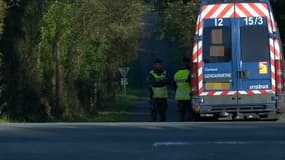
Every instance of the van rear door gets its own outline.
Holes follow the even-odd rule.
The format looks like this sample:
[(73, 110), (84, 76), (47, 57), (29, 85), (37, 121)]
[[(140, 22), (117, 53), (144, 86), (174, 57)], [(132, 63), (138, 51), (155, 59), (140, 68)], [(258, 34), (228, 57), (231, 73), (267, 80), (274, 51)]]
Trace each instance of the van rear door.
[[(229, 104), (236, 104), (237, 102), (236, 94), (237, 86), (237, 78), (235, 74), (231, 74), (236, 72), (235, 55), (232, 55), (232, 18), (211, 18), (209, 19), (204, 19), (203, 39), (203, 93), (207, 98), (207, 102), (218, 105), (220, 104), (224, 105)], [(223, 95), (222, 100), (217, 100), (217, 97), (212, 95)]]
[(256, 16), (258, 17), (243, 17), (239, 18), (235, 27), (239, 27), (240, 34), (236, 34), (237, 38), (237, 48), (236, 52), (240, 55), (237, 60), (238, 64), (237, 67), (238, 89), (239, 92), (238, 101), (239, 104), (259, 103), (263, 104), (270, 103), (274, 103), (272, 100), (271, 95), (268, 95), (269, 91), (272, 91), (271, 76), (271, 69), (269, 41), (269, 35), (266, 17)]

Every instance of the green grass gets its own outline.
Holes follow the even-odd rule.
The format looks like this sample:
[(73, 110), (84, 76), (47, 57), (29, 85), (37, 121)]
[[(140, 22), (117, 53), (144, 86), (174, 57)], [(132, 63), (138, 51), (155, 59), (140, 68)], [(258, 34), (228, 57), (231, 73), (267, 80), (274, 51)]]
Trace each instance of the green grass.
[[(102, 110), (99, 110), (97, 115), (83, 115), (74, 119), (64, 120), (62, 121), (67, 122), (125, 122), (128, 120), (129, 114), (132, 109), (137, 106), (137, 103), (140, 97), (140, 90), (131, 89), (127, 88), (127, 95), (117, 95), (116, 98), (108, 101), (103, 104)], [(4, 117), (0, 117), (0, 123), (5, 123), (14, 122), (7, 119), (9, 118)], [(52, 122), (58, 122), (56, 121), (49, 121)]]
[(89, 121), (98, 122), (120, 122), (127, 121), (129, 115), (129, 111), (131, 111), (136, 106), (139, 99), (139, 91), (137, 90), (129, 90), (131, 89), (127, 90), (127, 95), (119, 95), (113, 100), (109, 101), (104, 104), (104, 109), (103, 111), (99, 111), (97, 116), (93, 118), (89, 119)]
[(8, 118), (4, 117), (0, 117), (0, 123), (6, 123), (11, 122)]
[(135, 108), (137, 105), (138, 101), (140, 97), (140, 83), (137, 79), (139, 72), (138, 70), (139, 68), (137, 59), (132, 60), (127, 66), (131, 68), (130, 69), (127, 75), (128, 80), (129, 84), (127, 86), (127, 95), (117, 95), (115, 99), (104, 103), (103, 106), (104, 110), (98, 112), (98, 113), (99, 114), (94, 117), (89, 119), (88, 121), (99, 122), (123, 122), (127, 121), (131, 110)]

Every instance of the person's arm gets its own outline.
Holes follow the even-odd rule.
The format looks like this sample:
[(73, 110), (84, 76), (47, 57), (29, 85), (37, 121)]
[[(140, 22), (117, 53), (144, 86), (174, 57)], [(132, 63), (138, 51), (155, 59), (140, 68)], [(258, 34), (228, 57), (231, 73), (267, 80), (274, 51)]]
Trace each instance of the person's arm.
[(153, 97), (153, 91), (151, 87), (149, 87), (149, 98), (152, 99)]
[(165, 79), (162, 80), (161, 83), (162, 86), (170, 85), (170, 79), (168, 74), (166, 73), (165, 72), (166, 76), (165, 74)]
[(160, 87), (165, 86), (165, 80), (161, 80), (155, 79), (152, 75), (151, 86), (154, 87)]
[(154, 77), (150, 72), (147, 78), (148, 83), (150, 87), (151, 88), (154, 84), (155, 86), (156, 81), (155, 83), (155, 78)]
[(178, 86), (177, 85), (177, 84), (174, 80), (174, 91), (176, 91)]
[(148, 84), (149, 88), (149, 96), (151, 100), (153, 96), (153, 92), (152, 87), (155, 82), (155, 79), (152, 74), (149, 74), (147, 77)]
[(191, 89), (190, 88), (190, 93), (189, 93), (192, 98), (192, 90), (191, 77), (191, 69), (189, 72), (188, 79), (188, 83)]
[(176, 91), (178, 86), (177, 87), (176, 76), (176, 72), (173, 77), (174, 87), (174, 91)]
[(153, 75), (151, 74), (149, 74), (148, 79), (150, 86), (155, 87), (162, 87), (170, 84), (169, 79), (167, 74), (166, 73), (166, 78), (165, 78), (161, 80), (155, 79)]
[(189, 82), (191, 86), (191, 73), (190, 71), (189, 71), (187, 82)]

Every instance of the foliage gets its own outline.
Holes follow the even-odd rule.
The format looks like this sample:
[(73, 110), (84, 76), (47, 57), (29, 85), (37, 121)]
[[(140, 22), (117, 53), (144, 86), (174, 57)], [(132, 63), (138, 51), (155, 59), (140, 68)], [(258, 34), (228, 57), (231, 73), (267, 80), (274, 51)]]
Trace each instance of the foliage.
[(283, 47), (285, 47), (285, 11), (284, 9), (285, 5), (285, 1), (277, 0), (272, 0), (272, 4), (273, 10), (274, 15), (277, 21), (281, 36), (283, 44)]
[(119, 122), (126, 121), (127, 121), (128, 118), (131, 110), (136, 106), (139, 99), (139, 94), (141, 93), (137, 90), (128, 90), (129, 95), (118, 95), (113, 99), (104, 103), (105, 109), (101, 111), (98, 112), (98, 117), (97, 115), (94, 119), (90, 118), (89, 121), (104, 122), (116, 122), (121, 121)]
[(23, 120), (32, 121), (36, 120), (41, 121), (47, 118), (44, 108), (40, 105), (39, 86), (40, 86), (36, 78), (36, 71), (37, 58), (38, 56), (35, 51), (35, 46), (39, 39), (39, 27), (41, 20), (41, 13), (44, 9), (45, 1), (39, 2), (35, 0), (25, 1), (17, 0), (19, 1), (9, 1), (8, 7), (6, 14), (3, 37), (2, 38), (2, 44), (1, 48), (3, 55), (3, 61), (4, 65), (3, 70), (3, 92), (1, 96), (2, 112), (5, 112), (9, 118)]
[[(6, 2), (5, 4), (4, 0), (0, 0), (0, 39), (1, 41), (3, 30), (4, 20), (6, 8)], [(1, 50), (0, 53), (0, 96), (2, 95), (3, 85), (3, 77), (2, 79), (3, 73), (2, 75), (3, 67), (3, 59), (2, 61), (3, 57)], [(0, 108), (0, 114), (1, 112), (1, 106)]]
[(196, 20), (199, 7), (199, 1), (174, 1), (172, 2), (168, 2), (162, 13), (162, 19), (161, 24), (162, 26), (160, 31), (162, 39), (163, 38), (167, 38), (171, 40), (179, 43), (181, 47), (188, 50), (188, 55), (191, 51), (193, 41), (195, 25)]
[[(125, 64), (135, 57), (138, 44), (139, 34), (142, 27), (140, 21), (142, 14), (142, 4), (138, 1), (126, 0), (122, 2), (108, 0), (104, 1), (96, 1), (82, 7), (84, 8), (80, 15), (81, 19), (80, 20), (81, 28), (87, 28), (80, 35), (84, 35), (82, 47), (83, 46), (87, 49), (84, 57), (90, 61), (84, 61), (82, 68), (93, 66), (91, 69), (83, 69), (88, 77), (92, 77), (92, 84), (84, 83), (85, 81), (80, 81), (88, 86), (92, 86), (95, 93), (93, 100), (95, 100), (98, 106), (100, 106), (100, 97), (107, 97), (114, 96), (114, 92), (110, 91), (116, 89), (117, 83), (114, 79), (116, 79), (118, 67)], [(94, 44), (90, 47), (85, 44)], [(98, 54), (92, 55), (94, 51)]]
[[(166, 37), (169, 39), (180, 43), (182, 47), (187, 49), (191, 53), (192, 43), (194, 35), (194, 29), (200, 1), (192, 0), (179, 0), (175, 1), (171, 0), (147, 0), (149, 1), (163, 8), (161, 12), (162, 12), (162, 27), (160, 31), (162, 38)], [(285, 10), (283, 9), (285, 6), (285, 1), (275, 0), (271, 1), (273, 7), (274, 13), (278, 23), (283, 43), (284, 45), (285, 31)]]
[(53, 0), (44, 0), (40, 1), (36, 0), (19, 0), (12, 1), (7, 11), (3, 39), (3, 55), (5, 86), (1, 110), (5, 115), (12, 119), (23, 121), (70, 120), (76, 119), (86, 115), (91, 115), (96, 113), (102, 102), (115, 95), (118, 87), (116, 80), (116, 75), (118, 67), (127, 63), (136, 56), (137, 45), (140, 35), (140, 31), (142, 27), (141, 19), (143, 12), (143, 8), (140, 0), (132, 0), (116, 1), (108, 0), (104, 1), (100, 0), (93, 0), (89, 1), (81, 0), (65, 0), (61, 1)]
[(4, 22), (3, 24), (5, 13), (6, 5), (4, 1), (5, 0), (0, 0), (0, 38), (3, 32), (3, 26)]

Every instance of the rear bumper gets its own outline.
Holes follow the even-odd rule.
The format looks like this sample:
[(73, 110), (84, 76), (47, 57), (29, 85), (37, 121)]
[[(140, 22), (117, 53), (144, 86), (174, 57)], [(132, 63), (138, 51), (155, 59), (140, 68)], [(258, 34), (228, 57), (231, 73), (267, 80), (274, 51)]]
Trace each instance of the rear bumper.
[(192, 103), (197, 107), (196, 111), (197, 111), (202, 114), (213, 114), (222, 112), (235, 113), (252, 113), (273, 112), (277, 112), (276, 103), (278, 101), (282, 98), (273, 94), (254, 94), (252, 95), (237, 95), (215, 96), (201, 96), (193, 97)]
[(199, 113), (202, 114), (218, 114), (222, 112), (235, 113), (256, 113), (273, 112), (277, 112), (277, 110), (275, 106), (274, 105), (262, 106), (227, 106), (205, 106), (201, 105), (200, 108)]
[(275, 106), (233, 106), (229, 107), (223, 106), (217, 106), (213, 107), (207, 106), (200, 106), (200, 110), (199, 113), (200, 117), (214, 117), (223, 120), (229, 120), (227, 119), (234, 120), (248, 120), (252, 119), (265, 120), (276, 120), (279, 118), (280, 114), (278, 114), (278, 111)]

